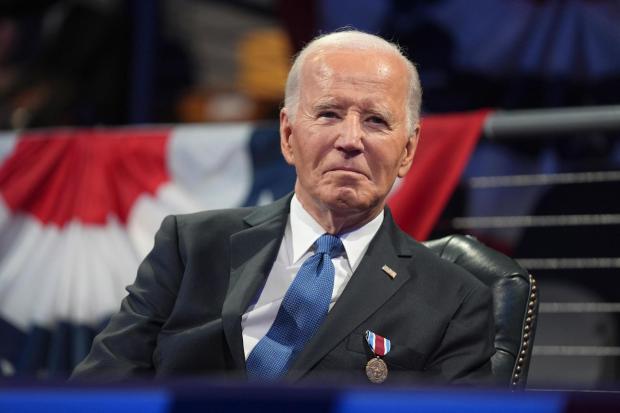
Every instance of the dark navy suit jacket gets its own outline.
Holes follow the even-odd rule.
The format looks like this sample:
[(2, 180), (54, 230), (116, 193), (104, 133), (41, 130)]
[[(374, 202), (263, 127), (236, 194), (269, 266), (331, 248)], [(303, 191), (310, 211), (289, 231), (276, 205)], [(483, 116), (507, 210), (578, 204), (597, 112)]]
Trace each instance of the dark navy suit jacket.
[[(245, 364), (240, 317), (263, 286), (279, 249), (287, 221), (291, 195), (266, 206), (213, 211), (167, 217), (156, 235), (154, 248), (140, 265), (135, 283), (128, 287), (129, 294), (107, 326), (95, 339), (90, 353), (74, 372), (73, 378), (121, 379), (139, 376), (159, 377), (205, 375), (223, 375), (245, 378)], [(295, 359), (287, 376), (288, 380), (333, 378), (339, 380), (365, 380), (365, 366), (372, 354), (364, 338), (365, 331), (370, 330), (391, 340), (393, 349), (384, 357), (390, 372), (387, 381), (414, 381), (418, 383), (473, 382), (491, 380), (490, 357), (494, 354), (491, 294), (487, 287), (463, 269), (442, 259), (399, 229), (387, 208), (385, 218), (356, 271), (318, 332)], [(381, 269), (386, 264), (398, 274), (393, 279)]]

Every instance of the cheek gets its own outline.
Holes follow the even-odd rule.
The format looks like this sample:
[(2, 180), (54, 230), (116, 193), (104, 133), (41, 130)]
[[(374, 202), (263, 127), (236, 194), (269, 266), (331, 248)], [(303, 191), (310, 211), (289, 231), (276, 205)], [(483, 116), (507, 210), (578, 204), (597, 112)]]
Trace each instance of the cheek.
[(320, 163), (322, 158), (311, 145), (300, 145), (295, 148), (295, 167), (299, 175), (307, 179), (320, 174)]
[(371, 170), (373, 171), (373, 181), (378, 185), (382, 187), (391, 187), (391, 186), (398, 175), (402, 158), (393, 153), (384, 153), (383, 156), (373, 158), (371, 166)]
[(314, 168), (321, 164), (329, 155), (329, 147), (319, 140), (310, 139), (305, 139), (304, 143), (298, 143), (295, 148), (295, 153), (296, 159), (300, 160), (305, 168)]

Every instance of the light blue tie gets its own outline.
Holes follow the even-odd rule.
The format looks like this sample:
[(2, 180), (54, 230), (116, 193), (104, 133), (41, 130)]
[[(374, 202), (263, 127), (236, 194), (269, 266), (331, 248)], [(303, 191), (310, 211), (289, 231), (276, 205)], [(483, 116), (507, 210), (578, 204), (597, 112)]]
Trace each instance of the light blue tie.
[(315, 243), (315, 254), (308, 258), (302, 265), (284, 297), (276, 317), (271, 327), (267, 333), (257, 344), (248, 357), (246, 364), (248, 378), (255, 380), (275, 380), (282, 377), (286, 372), (289, 364), (316, 332), (327, 315), (333, 289), (335, 270), (330, 258), (342, 255), (343, 247), (340, 238), (329, 234), (323, 234)]

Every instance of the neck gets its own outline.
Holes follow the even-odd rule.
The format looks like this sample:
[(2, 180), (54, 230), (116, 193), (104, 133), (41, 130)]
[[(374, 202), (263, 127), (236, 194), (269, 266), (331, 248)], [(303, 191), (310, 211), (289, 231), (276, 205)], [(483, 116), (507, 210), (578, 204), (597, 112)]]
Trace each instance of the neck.
[(354, 230), (361, 227), (374, 219), (383, 209), (384, 205), (382, 204), (370, 209), (358, 210), (351, 208), (333, 208), (310, 199), (306, 199), (302, 194), (296, 193), (297, 197), (302, 206), (321, 226), (327, 233), (335, 235)]

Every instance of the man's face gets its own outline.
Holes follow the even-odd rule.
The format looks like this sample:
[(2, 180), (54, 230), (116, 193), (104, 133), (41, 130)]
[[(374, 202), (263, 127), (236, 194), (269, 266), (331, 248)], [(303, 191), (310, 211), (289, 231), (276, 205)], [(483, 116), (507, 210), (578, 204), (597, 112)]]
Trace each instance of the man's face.
[(403, 177), (409, 170), (417, 143), (419, 127), (408, 133), (407, 114), (408, 73), (402, 61), (395, 55), (385, 52), (354, 50), (335, 50), (309, 56), (302, 69), (299, 103), (294, 119), (290, 118), (286, 108), (280, 112), (281, 149), (287, 162), (295, 166), (297, 174), (296, 193), (304, 207), (344, 215), (369, 211), (373, 216), (385, 205), (385, 199), (397, 176)]

